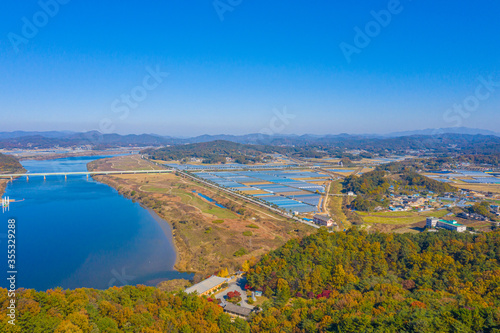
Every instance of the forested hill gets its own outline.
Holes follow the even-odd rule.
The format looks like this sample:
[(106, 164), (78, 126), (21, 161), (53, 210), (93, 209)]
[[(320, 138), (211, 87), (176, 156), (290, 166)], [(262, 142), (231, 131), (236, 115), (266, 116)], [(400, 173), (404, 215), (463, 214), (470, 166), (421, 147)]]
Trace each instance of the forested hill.
[(7, 289), (0, 289), (0, 332), (41, 333), (48, 333), (52, 332), (61, 333), (89, 333), (100, 332), (105, 333), (139, 332), (152, 333), (175, 332), (188, 332), (192, 333), (203, 332), (250, 332), (249, 326), (245, 321), (238, 319), (232, 322), (229, 316), (223, 313), (223, 309), (217, 305), (197, 296), (182, 294), (176, 295), (151, 287), (139, 286), (135, 287), (128, 286), (120, 288), (114, 287), (104, 291), (89, 289), (63, 290), (59, 288), (45, 292), (21, 289), (16, 293), (17, 303), (17, 314), (15, 327), (7, 322), (11, 319), (5, 315), (9, 300)]
[(154, 150), (152, 149), (144, 151), (150, 155), (155, 159), (164, 160), (185, 160), (191, 158), (202, 158), (204, 163), (226, 163), (226, 157), (234, 160), (239, 163), (251, 163), (260, 162), (265, 155), (274, 153), (281, 150), (279, 147), (243, 144), (220, 140), (216, 141), (190, 144), (162, 148)]
[(21, 171), (25, 170), (24, 169), (17, 159), (11, 156), (3, 154), (0, 153), (0, 173), (13, 173)]
[(354, 175), (347, 176), (343, 181), (343, 191), (346, 193), (351, 191), (357, 194), (356, 199), (351, 203), (351, 207), (357, 210), (364, 211), (371, 211), (377, 207), (388, 207), (389, 201), (387, 198), (390, 193), (401, 194), (427, 193), (432, 192), (440, 194), (457, 191), (457, 189), (449, 184), (432, 179), (419, 174), (411, 169), (405, 170), (397, 170), (402, 173), (392, 173), (381, 169), (377, 169), (366, 173), (360, 176)]
[(17, 292), (17, 323), (15, 327), (9, 325), (6, 311), (9, 299), (6, 289), (0, 289), (0, 332), (194, 332), (275, 332), (295, 332), (299, 333), (326, 332), (500, 332), (500, 232), (477, 235), (448, 232), (412, 234), (368, 234), (355, 229), (345, 233), (329, 233), (324, 229), (304, 239), (290, 241), (278, 249), (264, 256), (260, 261), (249, 268), (248, 279), (249, 286), (262, 291), (269, 300), (265, 302), (260, 313), (252, 315), (248, 322), (240, 319), (233, 321), (218, 306), (206, 299), (180, 292), (175, 294), (150, 287), (138, 286), (114, 287), (104, 291), (88, 289), (66, 290), (59, 289), (40, 292), (22, 289)]
[(267, 255), (251, 269), (248, 278), (249, 284), (275, 300), (274, 305), (270, 305), (252, 320), (253, 332), (293, 332), (292, 328), (298, 327), (300, 332), (500, 332), (500, 232), (477, 235), (448, 232), (412, 234), (368, 234), (354, 230), (347, 233), (328, 233), (324, 230), (301, 240), (293, 240)]

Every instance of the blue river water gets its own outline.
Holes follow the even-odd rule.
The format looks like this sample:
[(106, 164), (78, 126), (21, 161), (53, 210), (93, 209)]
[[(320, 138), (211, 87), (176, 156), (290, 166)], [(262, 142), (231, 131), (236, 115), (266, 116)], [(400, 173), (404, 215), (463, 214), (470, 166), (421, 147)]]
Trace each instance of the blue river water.
[[(68, 176), (67, 180), (62, 176), (50, 176), (44, 181), (43, 177), (19, 178), (8, 184), (5, 195), (19, 202), (11, 203), (9, 212), (3, 214), (0, 210), (0, 219), (2, 227), (0, 231), (0, 253), (6, 253), (0, 263), (0, 267), (4, 267), (3, 272), (7, 272), (7, 219), (15, 218), (16, 222), (16, 287), (43, 290), (59, 287), (70, 289), (84, 287), (103, 289), (113, 286), (132, 285), (139, 284), (154, 285), (163, 280), (179, 278), (191, 278), (190, 274), (177, 272), (173, 268), (176, 258), (170, 226), (153, 213), (121, 195), (114, 189), (84, 176)], [(23, 165), (30, 173), (72, 171), (86, 171), (87, 162), (107, 156), (93, 156), (41, 161), (22, 161)], [(0, 287), (7, 287), (7, 277), (0, 279)]]

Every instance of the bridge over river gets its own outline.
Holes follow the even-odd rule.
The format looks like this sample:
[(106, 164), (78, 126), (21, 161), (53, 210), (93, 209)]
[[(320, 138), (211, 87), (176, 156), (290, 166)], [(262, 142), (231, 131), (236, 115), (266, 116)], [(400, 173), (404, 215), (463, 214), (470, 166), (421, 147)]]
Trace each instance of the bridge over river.
[(57, 172), (49, 173), (51, 172), (37, 173), (28, 173), (6, 174), (0, 174), (0, 178), (6, 178), (11, 179), (19, 177), (26, 177), (27, 181), (31, 177), (42, 177), (45, 179), (49, 176), (65, 176), (65, 178), (72, 175), (82, 175), (87, 177), (94, 175), (99, 175), (134, 174), (167, 173), (171, 173), (175, 171), (170, 169), (164, 169), (160, 170), (149, 170), (115, 171), (93, 171), (71, 172)]

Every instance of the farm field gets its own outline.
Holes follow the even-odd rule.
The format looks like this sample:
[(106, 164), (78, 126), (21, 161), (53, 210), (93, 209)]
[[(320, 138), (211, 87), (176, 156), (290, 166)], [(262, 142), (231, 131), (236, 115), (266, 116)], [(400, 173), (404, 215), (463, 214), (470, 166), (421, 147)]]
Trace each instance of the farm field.
[(475, 184), (459, 183), (461, 184), (455, 183), (450, 183), (450, 186), (451, 185), (458, 188), (466, 189), (474, 191), (489, 192), (500, 194), (500, 184)]
[(325, 191), (325, 184), (329, 176), (308, 170), (287, 171), (275, 170), (262, 171), (202, 172), (195, 172), (196, 176), (232, 190), (247, 194), (266, 202), (270, 205), (276, 205), (281, 209), (290, 212), (308, 213), (318, 211), (317, 207), (320, 201), (321, 197), (320, 193)]
[(425, 221), (427, 217), (433, 216), (439, 218), (444, 216), (449, 213), (447, 210), (439, 210), (441, 211), (417, 212), (380, 212), (376, 213), (364, 212), (357, 212), (357, 215), (361, 217), (365, 223), (391, 224), (392, 225), (405, 225)]

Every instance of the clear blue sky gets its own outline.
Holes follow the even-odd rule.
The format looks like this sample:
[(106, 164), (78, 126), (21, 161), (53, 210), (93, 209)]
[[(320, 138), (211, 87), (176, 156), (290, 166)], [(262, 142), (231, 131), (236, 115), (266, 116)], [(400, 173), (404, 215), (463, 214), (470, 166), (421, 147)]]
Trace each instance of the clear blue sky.
[[(492, 0), (442, 2), (444, 1), (402, 0), (397, 7), (389, 1), (301, 1), (219, 0), (219, 14), (211, 0), (105, 1), (59, 0), (64, 3), (53, 16), (41, 13), (42, 8), (37, 1), (3, 1), (0, 6), (0, 131), (23, 130), (102, 130), (123, 133), (155, 133), (168, 135), (229, 134), (254, 133), (270, 127), (277, 133), (378, 133), (427, 128), (462, 126), (497, 130), (500, 123), (500, 85), (484, 87), (479, 77), (500, 79), (500, 3)], [(347, 62), (340, 44), (355, 46), (355, 27), (377, 29), (371, 11), (387, 10), (389, 6), (394, 12), (389, 23), (377, 30), (371, 30), (371, 42), (360, 45)], [(148, 67), (169, 73), (156, 88), (154, 79), (148, 80), (145, 99), (141, 94)], [(274, 110), (284, 110), (295, 116), (284, 123), (273, 122)], [(446, 111), (466, 99), (472, 112)], [(127, 106), (121, 101), (122, 95), (135, 91), (137, 100)], [(31, 25), (35, 20), (39, 27), (36, 33), (25, 27), (24, 16)], [(480, 92), (481, 100), (475, 99), (476, 89)]]

